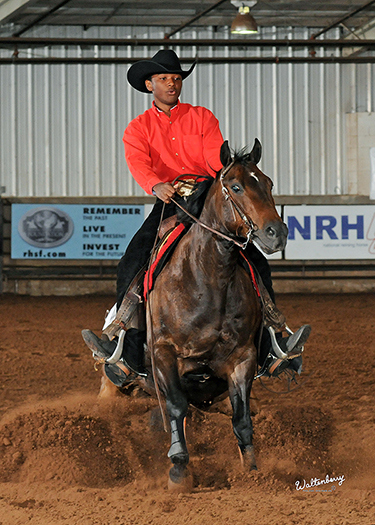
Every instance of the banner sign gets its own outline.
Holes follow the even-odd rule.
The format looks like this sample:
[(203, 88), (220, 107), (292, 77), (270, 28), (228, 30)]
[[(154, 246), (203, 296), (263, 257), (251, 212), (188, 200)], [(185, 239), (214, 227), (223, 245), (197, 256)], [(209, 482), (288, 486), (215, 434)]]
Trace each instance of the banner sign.
[[(12, 204), (11, 255), (12, 259), (82, 259), (91, 260), (120, 259), (133, 236), (140, 227), (151, 209), (153, 205), (115, 205), (81, 204), (52, 205), (34, 204)], [(283, 215), (289, 230), (287, 246), (285, 252), (285, 260), (300, 260), (375, 259), (375, 206), (367, 205), (290, 205), (284, 206)], [(267, 257), (271, 259), (280, 259), (283, 255), (279, 252)]]
[(150, 205), (116, 205), (80, 204), (52, 205), (12, 204), (11, 257), (15, 259), (116, 259), (120, 259), (133, 236), (142, 224), (150, 209)]
[(375, 259), (375, 206), (369, 205), (314, 205), (284, 206), (284, 218), (289, 230), (288, 240), (285, 252), (285, 260), (311, 260), (368, 259)]

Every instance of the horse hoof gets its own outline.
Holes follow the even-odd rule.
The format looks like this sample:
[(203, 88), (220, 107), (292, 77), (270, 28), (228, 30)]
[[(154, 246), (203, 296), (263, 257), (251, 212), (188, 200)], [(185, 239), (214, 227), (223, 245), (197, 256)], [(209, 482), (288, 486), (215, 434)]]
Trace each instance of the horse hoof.
[(175, 492), (180, 493), (190, 493), (193, 488), (193, 480), (192, 476), (186, 466), (180, 465), (173, 465), (169, 472), (168, 485), (168, 489)]
[(254, 450), (253, 446), (248, 446), (242, 451), (241, 452), (241, 461), (243, 469), (247, 471), (256, 470), (257, 470), (257, 466), (256, 463)]

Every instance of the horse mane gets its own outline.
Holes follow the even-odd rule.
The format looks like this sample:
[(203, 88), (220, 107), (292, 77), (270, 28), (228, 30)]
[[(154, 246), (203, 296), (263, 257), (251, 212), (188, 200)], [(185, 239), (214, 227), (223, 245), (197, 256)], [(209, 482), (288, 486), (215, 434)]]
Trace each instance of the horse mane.
[(249, 163), (249, 154), (247, 146), (246, 146), (242, 148), (241, 149), (232, 151), (233, 159), (233, 163), (238, 163), (242, 165), (245, 165)]
[[(186, 197), (175, 197), (177, 202), (192, 215), (198, 219), (203, 209), (203, 208), (207, 194), (215, 179), (210, 176), (204, 177), (204, 180), (194, 184), (192, 194)], [(177, 213), (177, 221), (187, 225), (194, 222), (184, 211), (178, 208)]]

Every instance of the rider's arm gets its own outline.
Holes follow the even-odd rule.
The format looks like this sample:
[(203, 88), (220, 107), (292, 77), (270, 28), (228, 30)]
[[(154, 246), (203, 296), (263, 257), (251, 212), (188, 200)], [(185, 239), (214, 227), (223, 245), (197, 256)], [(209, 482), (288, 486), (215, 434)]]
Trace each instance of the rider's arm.
[(167, 182), (168, 183), (159, 183), (154, 186), (152, 190), (152, 193), (165, 203), (169, 203), (171, 198), (174, 194), (176, 190), (173, 188), (172, 184)]
[(133, 126), (125, 130), (123, 140), (125, 148), (125, 155), (128, 166), (134, 178), (138, 183), (147, 193), (155, 195), (165, 203), (169, 203), (175, 191), (172, 185), (168, 182), (161, 181), (152, 168), (152, 160), (149, 153), (149, 143), (142, 131)]
[(148, 139), (143, 132), (137, 127), (133, 125), (129, 125), (124, 133), (123, 139), (125, 150), (126, 161), (130, 171), (137, 182), (148, 194), (152, 194), (153, 187), (157, 184), (161, 182), (155, 173), (152, 168), (152, 160), (150, 155)]

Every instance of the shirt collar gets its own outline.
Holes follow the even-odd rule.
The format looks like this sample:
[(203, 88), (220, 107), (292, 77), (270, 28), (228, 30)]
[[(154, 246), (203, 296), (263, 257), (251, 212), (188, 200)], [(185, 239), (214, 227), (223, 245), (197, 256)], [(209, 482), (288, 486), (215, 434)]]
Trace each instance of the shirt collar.
[[(164, 112), (156, 106), (156, 105), (154, 100), (152, 103), (152, 106), (154, 110), (157, 114), (164, 114)], [(180, 103), (178, 99), (176, 105), (171, 108), (171, 112), (177, 112), (178, 107)]]

